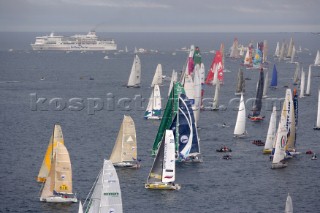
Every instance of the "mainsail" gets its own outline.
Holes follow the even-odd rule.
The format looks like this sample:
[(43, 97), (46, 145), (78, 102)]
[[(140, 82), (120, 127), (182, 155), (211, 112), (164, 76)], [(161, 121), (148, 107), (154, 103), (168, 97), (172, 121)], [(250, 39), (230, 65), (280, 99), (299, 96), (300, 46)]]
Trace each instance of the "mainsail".
[(160, 89), (159, 85), (155, 84), (151, 94), (147, 108), (145, 113), (144, 118), (149, 119), (160, 119), (162, 106), (161, 105), (161, 98)]
[(151, 87), (154, 87), (156, 85), (161, 85), (162, 83), (162, 65), (160, 64), (158, 64), (156, 68), (155, 74), (154, 75), (153, 80), (151, 84)]
[(277, 71), (275, 63), (274, 65), (272, 75), (272, 77), (270, 85), (271, 88), (276, 88), (277, 86)]
[(241, 69), (239, 69), (238, 74), (237, 81), (237, 85), (235, 95), (241, 95), (241, 93), (244, 94), (245, 92), (245, 81), (243, 75), (243, 70)]
[(131, 70), (128, 82), (127, 87), (140, 87), (141, 77), (141, 64), (140, 59), (136, 53), (134, 59)]
[(220, 50), (216, 51), (216, 54), (213, 60), (209, 71), (207, 75), (205, 83), (214, 85), (216, 82), (215, 78), (216, 79), (220, 81), (220, 83), (223, 83), (224, 77), (223, 71), (222, 56)]
[[(262, 68), (261, 67), (260, 73), (260, 77), (258, 82), (258, 86), (256, 95), (256, 99), (255, 100), (251, 111), (253, 112), (249, 115), (249, 117), (250, 119), (255, 121), (257, 120), (261, 120), (263, 117), (260, 116), (260, 114), (262, 106), (262, 99), (264, 84), (264, 73)], [(261, 119), (256, 119), (259, 117)]]
[(246, 135), (246, 112), (245, 105), (244, 101), (243, 94), (241, 94), (240, 102), (238, 111), (236, 123), (235, 127), (234, 132), (235, 137), (242, 137)]

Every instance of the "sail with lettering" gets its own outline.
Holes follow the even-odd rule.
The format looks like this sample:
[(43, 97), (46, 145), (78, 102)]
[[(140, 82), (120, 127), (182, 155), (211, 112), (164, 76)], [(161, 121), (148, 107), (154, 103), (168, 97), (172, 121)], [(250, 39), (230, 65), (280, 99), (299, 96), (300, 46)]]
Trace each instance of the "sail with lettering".
[(86, 206), (86, 213), (111, 212), (116, 212), (122, 213), (123, 212), (121, 192), (120, 185), (117, 173), (111, 161), (109, 160), (104, 160), (102, 169), (100, 171), (97, 180), (94, 184), (94, 189), (92, 193), (89, 193), (90, 197)]
[(157, 120), (161, 119), (161, 108), (162, 110), (161, 102), (161, 98), (160, 89), (159, 85), (155, 84), (152, 90), (152, 91), (144, 117), (146, 119)]
[(56, 150), (58, 143), (60, 143), (64, 144), (64, 140), (62, 130), (60, 125), (59, 124), (55, 124), (53, 128), (52, 136), (50, 138), (48, 146), (42, 163), (39, 173), (37, 177), (37, 182), (45, 182), (50, 170), (51, 166), (51, 160), (52, 160)]
[(55, 154), (53, 155), (52, 164), (50, 169), (49, 174), (45, 181), (44, 186), (41, 192), (40, 201), (61, 203), (68, 202), (77, 202), (77, 198), (73, 192), (72, 175), (72, 168), (69, 153), (67, 149), (63, 143), (57, 143)]
[(221, 51), (217, 50), (215, 56), (213, 60), (209, 71), (207, 75), (205, 83), (215, 85), (216, 81), (215, 79), (219, 80), (221, 84), (222, 83), (223, 85), (224, 77), (223, 68)]

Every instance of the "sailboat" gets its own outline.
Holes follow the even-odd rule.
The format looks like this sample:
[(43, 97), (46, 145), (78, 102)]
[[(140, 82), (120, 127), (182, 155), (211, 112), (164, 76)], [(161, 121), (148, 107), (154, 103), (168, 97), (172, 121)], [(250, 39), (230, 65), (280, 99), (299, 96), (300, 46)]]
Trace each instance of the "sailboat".
[(288, 194), (290, 193), (288, 193), (286, 201), (285, 209), (285, 213), (293, 213), (293, 208), (292, 199), (290, 195)]
[(174, 183), (175, 179), (175, 144), (174, 135), (172, 130), (166, 130), (155, 159), (154, 160), (152, 167), (150, 171), (147, 179), (147, 183), (145, 184), (145, 188), (150, 189), (174, 190), (178, 190), (181, 188), (180, 185)]
[(60, 143), (64, 144), (64, 140), (62, 132), (61, 126), (57, 124), (55, 124), (53, 130), (52, 135), (50, 138), (46, 153), (45, 154), (39, 173), (37, 177), (37, 182), (45, 182), (50, 170), (51, 166), (51, 160), (52, 160), (56, 150), (57, 144)]
[(280, 44), (281, 43), (277, 42), (276, 49), (274, 55), (275, 57), (279, 57), (280, 55)]
[(200, 123), (199, 122), (200, 115), (201, 101), (201, 91), (202, 87), (201, 82), (201, 68), (199, 64), (196, 64), (194, 74), (194, 88), (195, 94), (194, 111), (194, 116), (196, 124)]
[(311, 88), (311, 65), (309, 65), (308, 76), (307, 82), (307, 86), (305, 94), (306, 96), (310, 96), (311, 94), (310, 90)]
[(132, 66), (131, 71), (128, 82), (127, 87), (132, 87), (136, 88), (140, 87), (141, 79), (141, 63), (140, 59), (136, 53)]
[(238, 111), (236, 123), (234, 131), (234, 137), (241, 138), (246, 136), (247, 134), (246, 127), (245, 129), (246, 123), (246, 112), (244, 100), (243, 95), (242, 93), (241, 95), (239, 107), (239, 109)]
[(269, 124), (265, 145), (263, 150), (263, 154), (271, 154), (273, 147), (274, 142), (276, 134), (276, 119), (277, 115), (276, 106), (273, 106), (273, 111), (272, 111), (270, 119)]
[(314, 63), (314, 66), (320, 66), (320, 53), (318, 49)]
[(320, 130), (320, 90), (319, 88), (318, 95), (318, 106), (317, 115), (316, 124), (313, 129), (316, 130)]
[(253, 112), (247, 116), (252, 121), (260, 121), (264, 119), (264, 118), (265, 117), (260, 115), (262, 106), (262, 99), (264, 84), (264, 75), (263, 70), (261, 67), (260, 73), (260, 77), (258, 82), (258, 86), (256, 95), (256, 99), (255, 100), (251, 111)]
[(296, 62), (296, 66), (294, 74), (293, 83), (295, 85), (297, 85), (299, 81), (299, 76), (300, 66), (299, 62)]
[(155, 84), (157, 85), (154, 85), (153, 90), (150, 97), (149, 101), (144, 117), (146, 119), (158, 120), (161, 119), (161, 108), (162, 110), (161, 101), (161, 97), (159, 85)]
[(238, 40), (239, 39), (235, 38), (233, 44), (231, 48), (230, 57), (233, 58), (240, 58), (240, 55), (238, 47), (239, 47)]
[(274, 65), (272, 75), (270, 86), (270, 88), (275, 88), (273, 89), (277, 88), (277, 71), (275, 63)]
[(218, 51), (220, 50), (216, 51), (215, 57), (213, 58), (211, 66), (209, 71), (207, 75), (205, 83), (210, 85), (215, 85), (218, 80), (219, 80), (222, 85), (224, 80), (222, 56), (222, 55), (220, 51)]
[(290, 116), (291, 110), (290, 112), (290, 107), (293, 103), (292, 102), (292, 96), (291, 89), (287, 89), (286, 92), (285, 101), (284, 101), (279, 123), (275, 141), (275, 147), (273, 159), (271, 167), (272, 169), (276, 169), (283, 168), (287, 167), (287, 163), (285, 161), (286, 154), (285, 149), (287, 142), (288, 138), (287, 138), (289, 130), (288, 121), (290, 122)]
[(182, 162), (202, 162), (202, 159), (200, 151), (200, 140), (198, 136), (198, 132), (192, 108), (191, 102), (188, 98), (184, 93), (184, 90), (181, 84), (177, 82), (172, 90), (164, 111), (163, 118), (158, 129), (158, 132), (153, 145), (152, 152), (153, 157), (158, 152), (161, 142), (164, 136), (165, 130), (169, 129), (173, 130), (175, 138), (176, 144), (176, 151), (177, 161)]
[(113, 148), (112, 153), (110, 157), (110, 161), (114, 164), (115, 167), (139, 168), (140, 167), (139, 162), (137, 159), (137, 145), (136, 134), (135, 125), (133, 119), (129, 116), (124, 115), (124, 117), (118, 134), (117, 139)]
[(294, 61), (296, 50), (295, 46), (293, 46), (292, 51), (290, 63), (296, 63)]
[(286, 58), (291, 58), (293, 50), (294, 44), (293, 38), (291, 36), (290, 40), (287, 52)]
[(243, 70), (241, 69), (239, 69), (238, 74), (237, 81), (237, 85), (235, 95), (240, 95), (245, 93), (245, 81), (243, 75)]
[(284, 59), (285, 49), (285, 44), (286, 43), (282, 42), (280, 50), (279, 61), (279, 62)]
[(243, 65), (247, 67), (252, 67), (253, 63), (252, 65), (253, 62), (252, 61), (252, 56), (251, 49), (249, 48), (247, 48), (246, 54), (245, 56)]
[(49, 202), (77, 202), (77, 199), (75, 195), (72, 190), (72, 170), (71, 163), (68, 150), (63, 143), (57, 143), (55, 154), (53, 155), (52, 164), (50, 169), (49, 174), (45, 181), (44, 186), (41, 192), (40, 201)]
[(263, 49), (262, 53), (263, 51), (262, 63), (267, 63), (268, 48), (268, 45), (267, 40), (264, 40), (263, 43)]
[(215, 87), (215, 94), (213, 99), (212, 108), (213, 111), (219, 110), (219, 97), (220, 87), (220, 83), (218, 80)]
[(158, 64), (156, 68), (155, 74), (154, 75), (153, 80), (151, 84), (151, 87), (154, 87), (156, 85), (161, 85), (162, 83), (162, 65), (160, 64)]
[(121, 213), (123, 212), (121, 193), (120, 185), (117, 173), (111, 161), (107, 160), (104, 160), (103, 167), (99, 173), (97, 180), (94, 184), (94, 188), (92, 192), (88, 193), (90, 197), (87, 204), (85, 212), (88, 213), (108, 212)]
[(83, 213), (83, 206), (81, 201), (79, 201), (79, 204), (78, 213)]
[(300, 89), (300, 93), (299, 98), (301, 98), (305, 97), (304, 94), (305, 80), (305, 73), (303, 69), (303, 68), (302, 66), (301, 75)]

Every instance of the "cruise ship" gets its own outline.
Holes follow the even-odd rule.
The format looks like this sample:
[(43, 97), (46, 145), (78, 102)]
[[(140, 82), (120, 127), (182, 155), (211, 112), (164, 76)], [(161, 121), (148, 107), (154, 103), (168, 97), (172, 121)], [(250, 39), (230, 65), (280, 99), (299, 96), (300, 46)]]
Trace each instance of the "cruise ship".
[(36, 40), (34, 44), (31, 44), (33, 50), (48, 50), (71, 51), (104, 51), (117, 50), (117, 45), (113, 39), (106, 40), (108, 39), (99, 39), (94, 31), (90, 31), (87, 35), (79, 34), (67, 37), (63, 36), (55, 35), (52, 33), (48, 36), (42, 36), (36, 37)]

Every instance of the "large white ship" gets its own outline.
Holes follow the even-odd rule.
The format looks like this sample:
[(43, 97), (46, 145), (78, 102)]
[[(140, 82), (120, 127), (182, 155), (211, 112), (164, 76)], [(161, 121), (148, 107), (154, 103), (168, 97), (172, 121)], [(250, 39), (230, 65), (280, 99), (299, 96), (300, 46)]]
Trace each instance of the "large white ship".
[(84, 51), (102, 51), (117, 50), (117, 45), (113, 39), (106, 40), (108, 39), (99, 39), (96, 35), (95, 31), (90, 31), (87, 35), (83, 35), (79, 34), (67, 37), (55, 35), (52, 33), (48, 36), (44, 36), (36, 37), (36, 40), (34, 44), (31, 44), (33, 50), (52, 50), (73, 51), (77, 51), (75, 50)]

